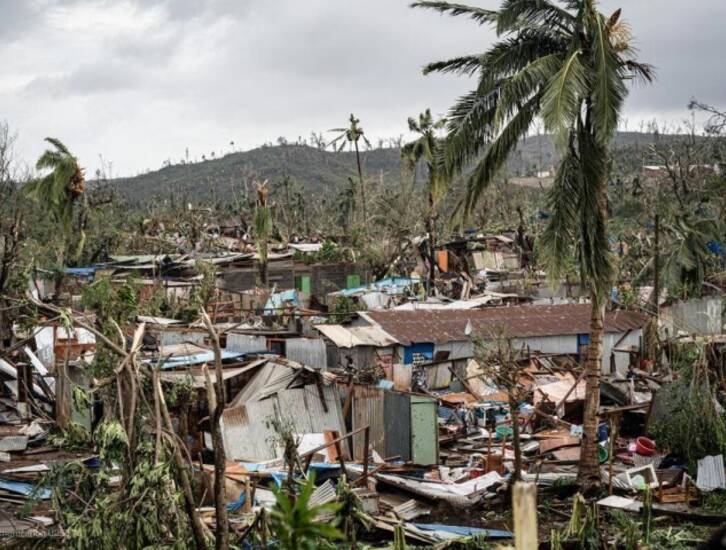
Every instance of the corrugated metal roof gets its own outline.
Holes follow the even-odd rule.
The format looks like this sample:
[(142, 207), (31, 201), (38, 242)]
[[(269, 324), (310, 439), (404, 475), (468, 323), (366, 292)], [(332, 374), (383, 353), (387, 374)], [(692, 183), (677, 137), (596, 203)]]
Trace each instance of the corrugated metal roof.
[(365, 326), (356, 326), (348, 327), (340, 325), (333, 325), (321, 324), (314, 327), (332, 341), (337, 347), (348, 348), (359, 346), (388, 347), (397, 343), (396, 339), (379, 327), (375, 325)]
[(221, 421), (221, 426), (227, 457), (232, 460), (243, 460), (256, 461), (277, 458), (279, 454), (277, 447), (275, 430), (270, 424), (270, 420), (277, 419), (291, 426), (295, 433), (301, 434), (312, 433), (322, 433), (326, 431), (336, 431), (341, 434), (346, 432), (337, 385), (323, 386), (322, 391), (325, 406), (323, 406), (318, 388), (313, 384), (305, 387), (281, 390), (268, 399), (247, 401), (244, 405), (225, 409)]
[[(466, 334), (467, 323), (471, 323), (471, 334), (478, 334), (484, 337), (495, 334), (502, 329), (510, 337), (558, 336), (563, 335), (586, 334), (590, 331), (591, 304), (563, 304), (565, 305), (498, 307), (472, 310), (396, 311), (391, 310), (360, 312), (360, 316), (383, 330), (404, 345), (419, 342), (427, 342), (438, 343), (469, 340), (471, 336)], [(641, 328), (647, 320), (647, 316), (636, 312), (619, 310), (605, 314), (605, 332), (625, 332), (629, 330)]]
[[(167, 372), (160, 372), (160, 380), (174, 383), (183, 381), (190, 377), (194, 388), (205, 388), (205, 376), (200, 368), (191, 368), (186, 370)], [(264, 359), (260, 359), (242, 367), (228, 368), (223, 368), (223, 380), (231, 379), (248, 371), (259, 367), (267, 361)], [(216, 372), (213, 366), (209, 368), (211, 383), (216, 385)]]

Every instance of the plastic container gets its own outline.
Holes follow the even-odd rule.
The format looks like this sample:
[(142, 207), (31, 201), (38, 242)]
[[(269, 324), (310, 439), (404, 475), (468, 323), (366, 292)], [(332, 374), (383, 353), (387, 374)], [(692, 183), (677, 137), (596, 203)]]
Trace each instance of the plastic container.
[(655, 454), (656, 449), (656, 445), (654, 441), (642, 436), (636, 439), (636, 454), (643, 456), (651, 456)]
[(603, 423), (600, 423), (598, 427), (598, 438), (599, 442), (602, 442), (607, 441), (609, 434), (609, 430), (607, 424)]
[(497, 426), (495, 431), (496, 433), (497, 439), (503, 439), (506, 437), (512, 437), (513, 433), (513, 429), (509, 426), (503, 425), (499, 425), (501, 426)]
[(608, 451), (604, 446), (600, 445), (598, 447), (598, 451), (599, 461), (601, 464), (606, 462), (608, 459), (609, 455)]

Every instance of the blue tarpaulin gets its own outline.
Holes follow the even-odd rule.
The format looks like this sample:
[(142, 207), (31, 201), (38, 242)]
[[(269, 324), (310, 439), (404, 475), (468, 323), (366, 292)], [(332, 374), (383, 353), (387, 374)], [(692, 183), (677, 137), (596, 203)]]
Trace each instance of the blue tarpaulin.
[(226, 506), (227, 510), (232, 512), (237, 511), (242, 508), (244, 504), (246, 499), (246, 495), (244, 490), (242, 490), (239, 497), (236, 501), (228, 503)]
[(93, 266), (85, 267), (65, 268), (64, 272), (68, 275), (79, 277), (83, 277), (90, 280), (94, 277), (97, 267)]
[(293, 289), (273, 294), (268, 298), (264, 309), (266, 313), (273, 313), (277, 310), (280, 310), (284, 308), (286, 303), (290, 304), (296, 307), (300, 305), (298, 298), (297, 290)]
[(726, 248), (723, 243), (715, 240), (710, 240), (707, 244), (708, 250), (713, 254), (722, 257), (726, 255)]
[(462, 536), (481, 536), (494, 539), (501, 538), (513, 538), (513, 533), (509, 531), (460, 526), (437, 524), (424, 524), (414, 523), (413, 525), (419, 529), (427, 531), (441, 531)]

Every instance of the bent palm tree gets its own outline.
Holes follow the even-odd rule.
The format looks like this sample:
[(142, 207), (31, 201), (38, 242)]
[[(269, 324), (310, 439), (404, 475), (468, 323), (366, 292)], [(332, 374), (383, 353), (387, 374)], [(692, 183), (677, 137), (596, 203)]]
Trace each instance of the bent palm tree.
[(457, 101), (450, 112), (443, 165), (450, 174), (461, 173), (472, 161), (477, 163), (467, 182), (466, 194), (462, 204), (464, 216), (469, 213), (481, 194), (531, 127), (537, 116), (541, 117), (547, 130), (554, 134), (562, 155), (553, 186), (548, 195), (551, 217), (542, 237), (542, 249), (552, 277), (559, 278), (568, 258), (574, 254), (578, 261), (581, 279), (589, 290), (592, 304), (590, 339), (585, 367), (587, 384), (583, 443), (579, 474), (580, 483), (594, 484), (599, 480), (597, 444), (597, 418), (602, 352), (603, 322), (606, 297), (614, 275), (614, 267), (607, 240), (606, 221), (606, 188), (608, 144), (616, 128), (627, 91), (626, 80), (637, 77), (651, 81), (652, 68), (635, 60), (627, 25), (620, 20), (620, 10), (607, 17), (597, 10), (597, 0), (503, 0), (499, 10), (490, 10), (438, 1), (415, 2), (413, 6), (469, 17), (478, 23), (493, 25), (501, 39), (483, 54), (460, 57), (428, 65), (423, 72), (451, 72), (478, 76), (477, 87)]
[(429, 108), (423, 113), (419, 114), (418, 120), (411, 118), (407, 119), (410, 131), (420, 135), (417, 139), (406, 144), (402, 149), (402, 155), (409, 168), (414, 170), (422, 158), (426, 165), (428, 178), (427, 187), (428, 209), (426, 220), (426, 229), (428, 236), (429, 262), (430, 260), (427, 288), (428, 295), (433, 295), (435, 276), (435, 230), (434, 226), (437, 215), (437, 206), (439, 201), (448, 188), (449, 180), (447, 173), (438, 166), (437, 159), (442, 149), (442, 141), (437, 135), (437, 131), (445, 126), (445, 119), (434, 121)]
[[(52, 170), (48, 174), (27, 184), (26, 191), (29, 197), (48, 209), (55, 222), (61, 224), (66, 234), (70, 235), (72, 230), (73, 214), (74, 205), (80, 201), (85, 207), (85, 183), (84, 170), (80, 166), (77, 159), (59, 139), (47, 137), (46, 141), (54, 147), (45, 151), (37, 161), (36, 166), (37, 170)], [(84, 224), (82, 218), (77, 228), (79, 232), (75, 255), (75, 259), (79, 258), (85, 243)]]

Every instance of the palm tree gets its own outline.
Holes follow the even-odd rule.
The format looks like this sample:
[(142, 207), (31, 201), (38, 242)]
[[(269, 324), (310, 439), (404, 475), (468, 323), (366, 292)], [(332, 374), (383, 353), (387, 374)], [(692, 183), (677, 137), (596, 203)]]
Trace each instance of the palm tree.
[(493, 10), (435, 1), (415, 2), (413, 6), (469, 17), (481, 25), (492, 25), (501, 39), (482, 54), (464, 56), (427, 65), (423, 72), (450, 72), (478, 76), (476, 88), (458, 100), (451, 110), (442, 164), (450, 174), (461, 173), (472, 161), (477, 163), (468, 179), (461, 212), (466, 216), (520, 141), (532, 127), (537, 117), (541, 117), (547, 131), (553, 133), (562, 156), (548, 199), (551, 215), (541, 240), (541, 247), (551, 276), (558, 280), (568, 258), (574, 254), (578, 261), (580, 277), (589, 290), (592, 306), (590, 337), (586, 362), (586, 398), (582, 452), (579, 473), (579, 481), (590, 486), (598, 483), (597, 422), (601, 366), (604, 310), (614, 271), (606, 231), (606, 193), (608, 144), (616, 129), (627, 92), (626, 81), (633, 78), (652, 80), (652, 67), (635, 61), (627, 25), (620, 20), (620, 9), (608, 17), (598, 10), (596, 0), (503, 0), (500, 9)]
[(259, 272), (261, 284), (266, 288), (268, 284), (268, 246), (270, 237), (272, 233), (272, 217), (268, 203), (268, 198), (269, 190), (267, 186), (267, 179), (264, 182), (256, 184), (257, 196), (257, 200), (254, 213), (253, 228), (254, 235), (256, 242), (259, 260)]
[(441, 153), (443, 141), (437, 136), (437, 131), (443, 128), (446, 123), (445, 119), (434, 120), (429, 108), (423, 113), (419, 114), (418, 120), (410, 117), (408, 121), (409, 130), (420, 136), (415, 140), (406, 144), (402, 149), (402, 155), (409, 168), (414, 172), (422, 158), (425, 162), (427, 173), (427, 189), (428, 209), (426, 217), (426, 230), (428, 235), (429, 271), (427, 285), (427, 293), (432, 296), (435, 286), (435, 223), (437, 216), (437, 206), (439, 201), (448, 188), (449, 182), (448, 174), (438, 165), (437, 160)]
[(370, 147), (370, 141), (365, 137), (363, 128), (359, 125), (361, 121), (351, 114), (349, 120), (350, 125), (346, 128), (337, 128), (328, 130), (332, 132), (339, 132), (339, 135), (330, 142), (336, 149), (339, 152), (345, 147), (346, 143), (354, 149), (356, 156), (357, 170), (359, 178), (359, 185), (360, 189), (362, 210), (364, 225), (367, 225), (367, 217), (366, 196), (361, 163), (359, 145), (359, 141), (363, 140), (364, 144)]
[[(79, 166), (77, 159), (59, 139), (49, 137), (44, 140), (52, 145), (52, 149), (48, 149), (41, 155), (36, 164), (36, 170), (52, 170), (47, 175), (27, 183), (26, 191), (29, 197), (48, 209), (55, 222), (60, 224), (67, 235), (72, 232), (74, 205), (80, 202), (85, 210), (86, 202), (84, 169)], [(77, 260), (82, 252), (85, 242), (85, 217), (82, 211), (76, 228), (79, 233), (74, 259)]]

